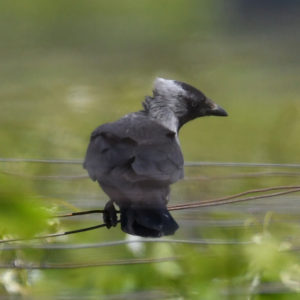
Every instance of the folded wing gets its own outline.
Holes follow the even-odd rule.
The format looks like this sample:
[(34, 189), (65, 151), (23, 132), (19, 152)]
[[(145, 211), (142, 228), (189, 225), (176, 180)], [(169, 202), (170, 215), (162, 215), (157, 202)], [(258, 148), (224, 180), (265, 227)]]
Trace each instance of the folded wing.
[(183, 157), (179, 146), (176, 140), (175, 133), (162, 126), (154, 121), (141, 116), (131, 116), (129, 115), (114, 123), (105, 124), (97, 128), (92, 134), (89, 146), (86, 155), (84, 166), (93, 180), (97, 180), (99, 183), (111, 181), (110, 184), (114, 185), (114, 180), (120, 181), (120, 177), (125, 182), (129, 183), (140, 182), (157, 182), (157, 184), (166, 183), (170, 184), (178, 180), (183, 177)]

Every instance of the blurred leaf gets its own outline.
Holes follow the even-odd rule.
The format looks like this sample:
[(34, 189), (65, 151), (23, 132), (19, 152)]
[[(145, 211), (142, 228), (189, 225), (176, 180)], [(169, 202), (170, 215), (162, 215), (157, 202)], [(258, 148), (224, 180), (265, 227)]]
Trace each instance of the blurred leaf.
[(24, 183), (19, 180), (13, 180), (7, 177), (1, 176), (0, 179), (1, 183), (0, 198), (0, 222), (1, 234), (17, 234), (22, 238), (32, 236), (36, 233), (45, 229), (48, 215), (46, 211), (31, 190)]

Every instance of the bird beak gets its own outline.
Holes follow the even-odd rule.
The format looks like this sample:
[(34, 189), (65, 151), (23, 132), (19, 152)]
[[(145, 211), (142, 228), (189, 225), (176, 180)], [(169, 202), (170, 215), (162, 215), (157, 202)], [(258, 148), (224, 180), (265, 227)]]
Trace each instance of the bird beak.
[(221, 107), (218, 105), (214, 103), (210, 100), (212, 103), (213, 104), (212, 107), (209, 111), (209, 115), (218, 116), (228, 116), (227, 112)]

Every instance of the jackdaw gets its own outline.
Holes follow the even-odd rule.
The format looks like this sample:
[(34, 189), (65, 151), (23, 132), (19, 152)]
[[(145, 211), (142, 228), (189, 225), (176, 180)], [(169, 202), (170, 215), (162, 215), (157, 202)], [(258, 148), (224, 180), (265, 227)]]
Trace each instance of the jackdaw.
[(103, 190), (111, 198), (105, 206), (104, 221), (108, 228), (117, 224), (117, 212), (114, 207), (114, 203), (120, 207), (120, 220), (122, 230), (127, 233), (144, 237), (157, 237), (173, 234), (178, 229), (178, 225), (171, 215), (166, 207), (170, 190), (169, 185), (183, 178), (183, 170), (184, 162), (178, 138), (179, 129), (187, 122), (196, 118), (204, 116), (227, 116), (226, 111), (204, 95), (201, 91), (183, 82), (161, 78), (157, 78), (154, 83), (153, 97), (147, 96), (143, 104), (143, 110), (128, 114), (115, 122), (101, 125), (92, 132), (84, 163), (84, 167), (88, 172), (92, 180), (97, 181)]

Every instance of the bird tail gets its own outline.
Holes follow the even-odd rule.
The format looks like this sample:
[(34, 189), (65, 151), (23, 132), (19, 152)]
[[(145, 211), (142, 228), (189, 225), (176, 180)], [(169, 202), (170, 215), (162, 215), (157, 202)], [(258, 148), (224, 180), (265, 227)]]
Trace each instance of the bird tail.
[(134, 235), (145, 237), (160, 237), (166, 235), (170, 235), (174, 234), (179, 227), (165, 206), (161, 207), (130, 206), (125, 208), (121, 208), (121, 227), (124, 232)]

